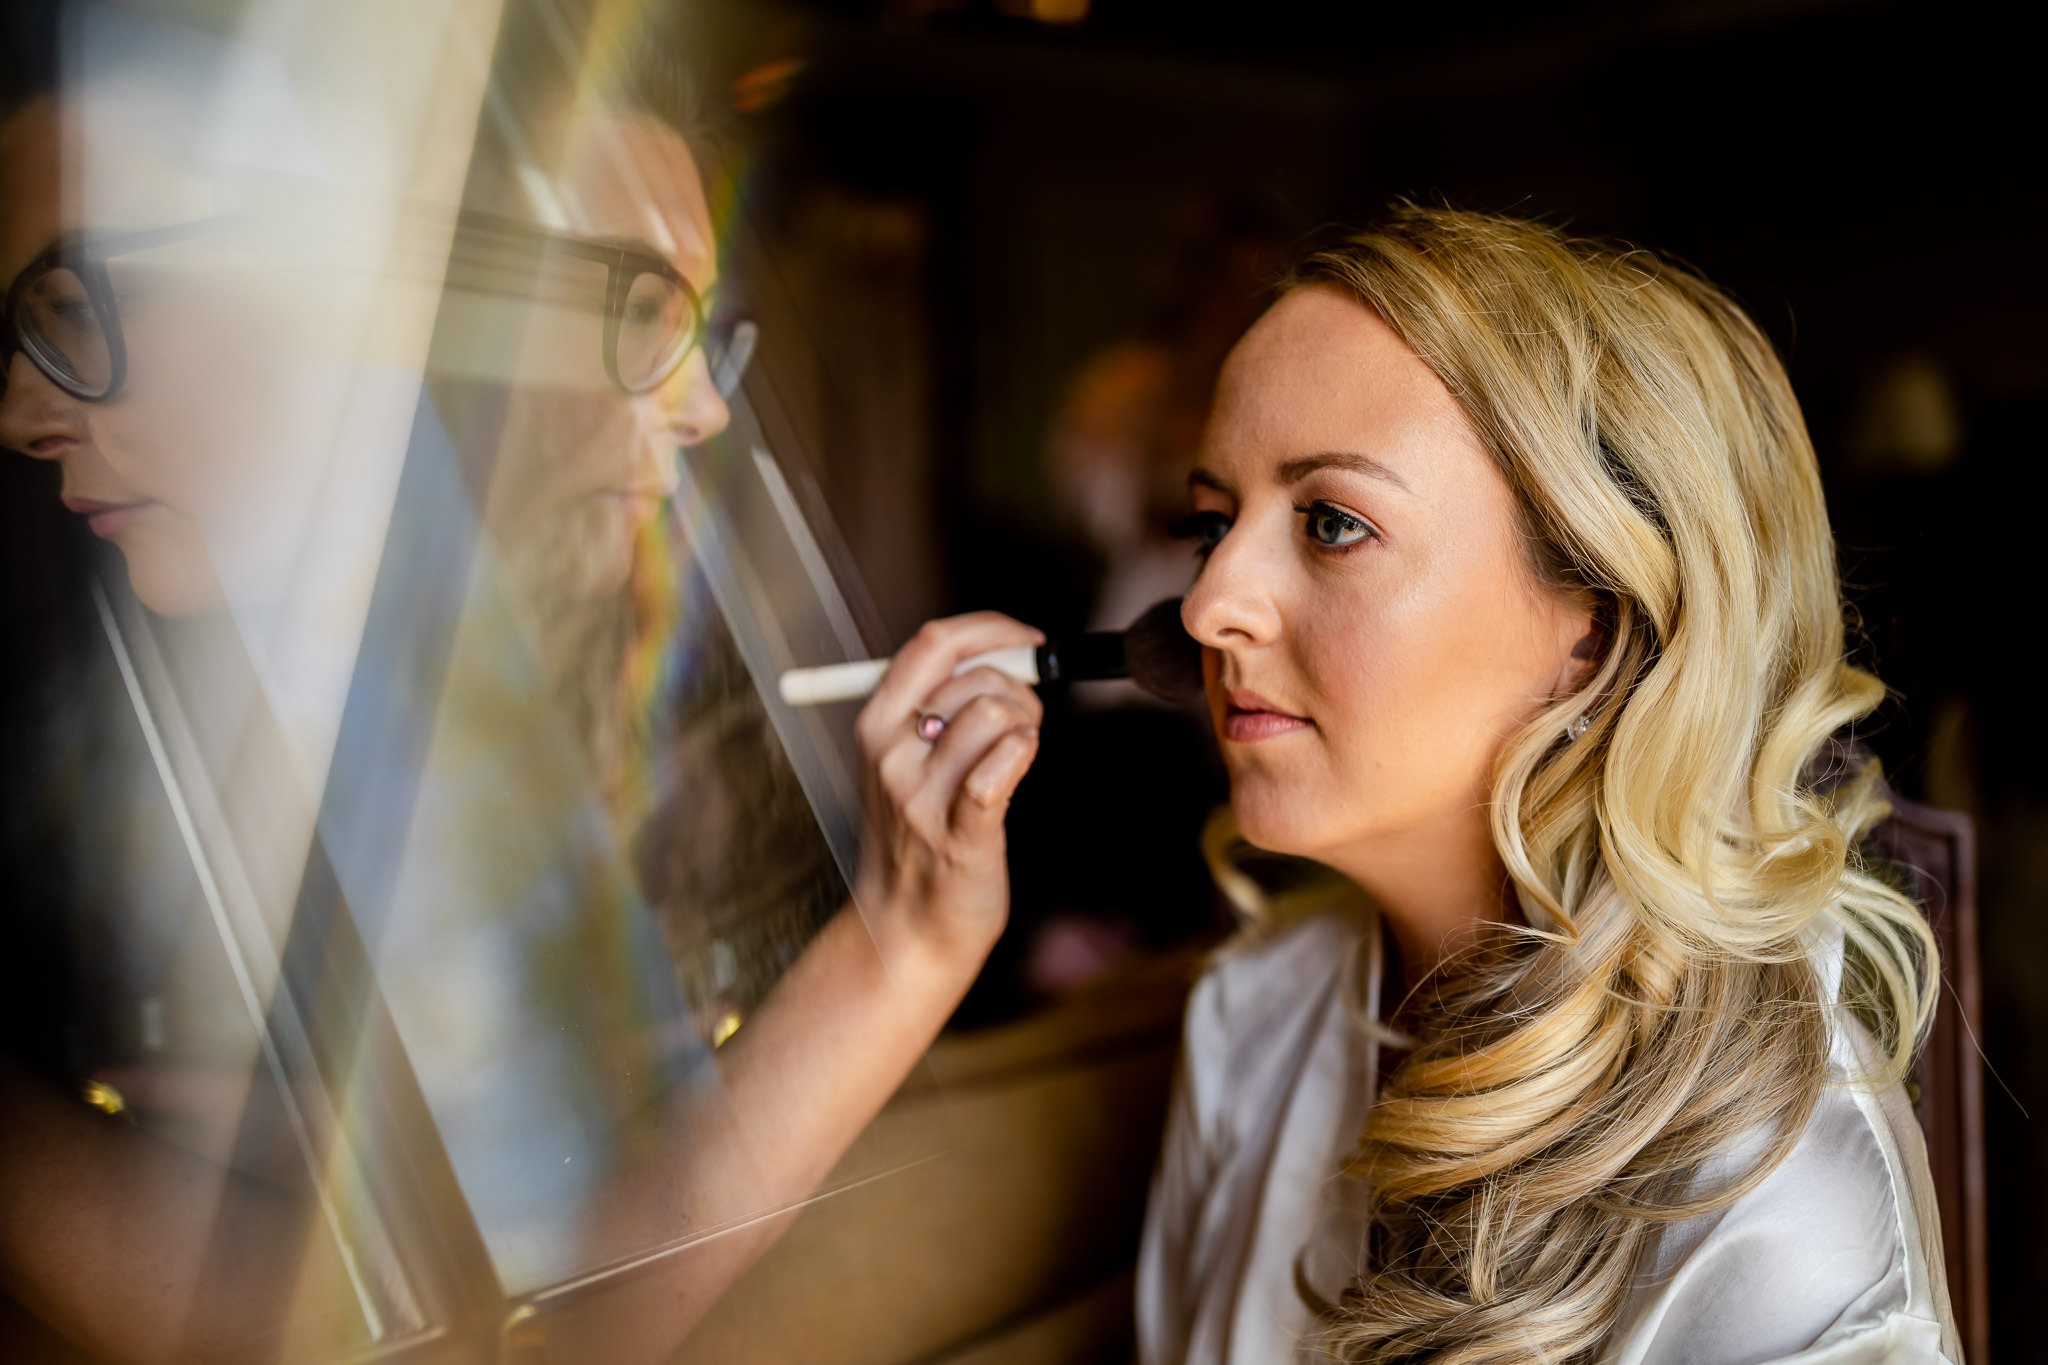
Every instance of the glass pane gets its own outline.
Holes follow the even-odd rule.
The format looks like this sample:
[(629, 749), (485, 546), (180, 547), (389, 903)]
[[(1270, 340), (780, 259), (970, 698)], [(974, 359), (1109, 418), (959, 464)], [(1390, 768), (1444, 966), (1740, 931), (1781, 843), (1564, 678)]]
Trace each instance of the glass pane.
[[(123, 255), (116, 284), (145, 300), (126, 338), (122, 465), (75, 499), (112, 506), (66, 524), (99, 698), (62, 671), (32, 680), (57, 700), (32, 798), (50, 797), (67, 860), (82, 881), (55, 894), (56, 947), (13, 959), (87, 1002), (32, 1016), (32, 1059), (72, 1119), (88, 1099), (117, 1130), (200, 1161), (213, 1191), (184, 1260), (227, 1254), (282, 1279), (219, 1281), (286, 1325), (292, 1359), (389, 1346), (419, 1331), (464, 1332), (521, 1297), (718, 1231), (688, 1200), (690, 1165), (708, 1127), (744, 1150), (775, 1135), (732, 1127), (715, 1051), (759, 1009), (823, 922), (846, 908), (857, 824), (848, 707), (794, 714), (773, 696), (779, 670), (867, 654), (805, 511), (805, 490), (699, 363), (655, 394), (627, 395), (605, 372), (607, 264), (622, 243), (657, 254), (696, 289), (717, 278), (718, 237), (683, 134), (643, 113), (599, 109), (573, 128), (505, 127), (555, 116), (552, 98), (484, 100), (473, 13), (437, 10), (394, 44), (389, 12), (325, 6), (278, 31), (262, 2), (234, 34), (96, 7), (81, 10), (80, 115), (45, 131), (67, 159), (14, 237), (43, 244), (61, 230), (152, 238), (175, 224), (221, 219), (219, 234)], [(688, 292), (648, 274), (619, 319), (627, 375), (661, 369), (694, 320)], [(53, 281), (34, 334), (89, 353)], [(119, 731), (125, 754), (112, 778), (82, 761)], [(418, 52), (413, 64), (365, 84), (384, 47)], [(929, 1154), (881, 1143), (877, 1164)], [(265, 45), (288, 29), (301, 65)], [(67, 518), (51, 483), (34, 506)], [(42, 710), (11, 717), (33, 738)], [(13, 860), (32, 879), (35, 844)]]
[[(650, 393), (627, 394), (604, 375), (591, 301), (618, 247), (655, 255), (696, 287), (718, 278), (718, 242), (689, 142), (661, 120), (598, 103), (560, 124), (562, 105), (512, 84), (486, 108), (437, 314), (422, 392), (351, 693), (351, 713), (382, 720), (341, 736), (322, 827), (422, 1097), (502, 1291), (522, 1297), (716, 1232), (690, 1196), (694, 1169), (735, 1142), (763, 1145), (776, 1134), (732, 1130), (716, 1052), (765, 1000), (822, 924), (847, 906), (858, 822), (850, 726), (857, 706), (793, 713), (774, 694), (781, 669), (867, 655), (795, 484), (739, 401), (728, 405), (700, 363)], [(616, 369), (630, 383), (662, 369), (695, 321), (689, 294), (660, 272), (642, 272), (623, 298)]]
[[(180, 22), (180, 7), (55, 6), (45, 77), (52, 97), (9, 109), (0, 226), (9, 281), (53, 240), (125, 252), (111, 273), (124, 320), (127, 378), (115, 402), (94, 409), (49, 396), (39, 420), (69, 422), (65, 449), (48, 462), (8, 457), (0, 539), (19, 558), (6, 583), (9, 648), (19, 650), (0, 724), (7, 781), (0, 925), (10, 1021), (0, 1045), (0, 1117), (13, 1159), (0, 1164), (0, 1213), (61, 1208), (65, 1223), (3, 1269), (15, 1307), (101, 1356), (322, 1358), (396, 1345), (433, 1327), (418, 1245), (398, 1246), (399, 1191), (372, 1183), (389, 1151), (372, 1116), (386, 1091), (364, 1017), (364, 977), (333, 946), (348, 937), (317, 835), (319, 801), (418, 377), (394, 365), (409, 315), (382, 258), (393, 185), (373, 183), (385, 169), (438, 160), (420, 119), (349, 105), (374, 54), (332, 6), (294, 12), (294, 39), (352, 79), (332, 83), (270, 42), (278, 7), (263, 2)], [(28, 285), (11, 321), (92, 390), (109, 378), (107, 340), (76, 276), (58, 271)], [(462, 74), (424, 69), (411, 88), (460, 92)], [(166, 231), (214, 219), (232, 227), (171, 247)], [(407, 78), (387, 71), (373, 98), (401, 99)], [(438, 16), (384, 46), (434, 39)]]
[[(622, 498), (583, 495), (499, 521), (495, 490), (478, 518), (471, 497), (478, 465), (520, 497), (522, 462), (553, 465), (539, 437), (560, 428), (517, 418), (562, 396), (510, 394), (507, 421), (463, 430), (442, 414), (491, 410), (454, 379), (430, 383), (388, 552), (413, 565), (406, 589), (372, 620), (355, 686), (384, 692), (390, 668), (426, 649), (442, 653), (408, 817), (383, 847), (397, 851), (384, 893), (375, 890), (384, 856), (330, 837), (406, 1050), (503, 1287), (518, 1294), (712, 1229), (693, 1223), (686, 1205), (651, 1210), (635, 1195), (691, 1141), (720, 1096), (711, 1050), (744, 1021), (823, 922), (845, 904), (854, 819), (843, 716), (795, 718), (756, 685), (775, 660), (849, 652), (806, 571), (748, 441), (726, 441), (679, 466), (676, 506), (640, 520)], [(359, 785), (342, 758), (329, 796), (331, 827), (355, 804), (383, 801), (385, 773), (364, 772)], [(450, 542), (461, 545), (428, 578), (424, 544)]]
[[(10, 1121), (61, 1134), (68, 1120), (41, 1097), (80, 1101), (107, 1116), (89, 1140), (98, 1184), (120, 1193), (132, 1243), (148, 1260), (167, 1259), (190, 1268), (186, 1345), (204, 1355), (230, 1337), (272, 1337), (322, 1357), (402, 1339), (427, 1325), (311, 1048), (300, 1004), (273, 949), (289, 920), (291, 893), (251, 845), (251, 797), (280, 798), (246, 761), (268, 724), (264, 705), (231, 641), (211, 632), (179, 632), (148, 616), (117, 581), (89, 575), (40, 587), (54, 609), (81, 626), (43, 665), (64, 669), (65, 686), (35, 698), (12, 737), (3, 855), (15, 907), (7, 922), (7, 1052), (28, 1069), (27, 1091), (10, 1091)], [(81, 1205), (81, 1228), (99, 1214)]]

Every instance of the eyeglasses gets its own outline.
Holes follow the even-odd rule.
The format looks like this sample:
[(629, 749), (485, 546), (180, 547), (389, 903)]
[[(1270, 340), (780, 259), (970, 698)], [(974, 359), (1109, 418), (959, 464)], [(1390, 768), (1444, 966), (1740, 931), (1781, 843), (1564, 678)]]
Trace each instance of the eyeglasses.
[[(731, 396), (750, 358), (757, 333), (753, 322), (739, 318), (715, 330), (708, 325), (706, 304), (695, 288), (662, 256), (637, 246), (558, 234), (474, 210), (464, 210), (457, 219), (458, 231), (447, 272), (448, 287), (529, 298), (536, 304), (602, 312), (602, 360), (610, 382), (631, 396), (650, 392), (671, 377), (694, 348), (702, 347), (720, 395)], [(604, 283), (597, 285), (595, 267), (604, 269)]]
[[(630, 396), (648, 393), (672, 376), (694, 347), (703, 346), (715, 386), (724, 398), (736, 391), (759, 335), (753, 321), (739, 318), (711, 330), (701, 296), (666, 259), (645, 249), (542, 231), (512, 220), (468, 210), (462, 212), (446, 278), (449, 285), (602, 310), (602, 363), (611, 382)], [(116, 234), (76, 231), (64, 234), (20, 272), (7, 291), (0, 321), (0, 396), (5, 394), (14, 353), (21, 352), (55, 385), (83, 402), (104, 402), (118, 394), (127, 374), (127, 355), (119, 302), (106, 265), (113, 258), (188, 240), (218, 229), (227, 219), (216, 218), (146, 231)], [(566, 260), (605, 270), (602, 287), (588, 288), (558, 267)]]
[(215, 230), (225, 220), (216, 218), (158, 229), (129, 233), (66, 232), (24, 268), (8, 289), (0, 322), (0, 396), (5, 394), (14, 354), (20, 351), (56, 386), (84, 402), (103, 402), (117, 394), (126, 376), (127, 359), (118, 298), (105, 265), (113, 258), (184, 241)]

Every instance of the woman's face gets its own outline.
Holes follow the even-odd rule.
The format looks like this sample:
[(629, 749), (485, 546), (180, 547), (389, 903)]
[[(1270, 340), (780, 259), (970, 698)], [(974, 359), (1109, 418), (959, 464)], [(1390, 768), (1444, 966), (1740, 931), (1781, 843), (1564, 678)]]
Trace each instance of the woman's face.
[[(308, 272), (270, 271), (223, 241), (203, 238), (186, 246), (109, 260), (129, 358), (127, 379), (111, 401), (86, 404), (64, 393), (19, 353), (10, 358), (0, 406), (0, 445), (60, 465), (64, 503), (122, 550), (137, 598), (162, 615), (186, 615), (217, 608), (227, 590), (256, 595), (285, 580), (309, 519), (317, 516), (323, 445), (350, 371), (320, 343), (347, 308), (317, 292)], [(729, 417), (699, 349), (657, 390), (631, 399), (611, 385), (594, 339), (564, 365), (565, 347), (536, 327), (511, 379), (512, 408), (485, 515), (495, 535), (542, 560), (553, 584), (577, 596), (607, 592), (625, 582), (633, 539), (675, 484), (674, 450), (722, 430)], [(579, 235), (630, 242), (664, 256), (704, 295), (716, 281), (715, 244), (696, 168), (683, 139), (651, 118), (600, 114), (583, 117), (571, 131), (565, 191)], [(0, 136), (0, 287), (68, 229), (154, 229), (203, 215), (184, 209), (193, 187), (141, 148), (108, 144), (97, 153), (135, 163), (104, 179), (133, 188), (85, 224), (65, 193), (61, 160), (66, 120), (84, 116), (69, 105), (43, 100), (9, 118)]]
[[(627, 395), (607, 378), (595, 329), (575, 337), (538, 325), (527, 330), (487, 501), (486, 521), (502, 550), (545, 577), (549, 591), (584, 599), (616, 591), (627, 581), (636, 536), (677, 486), (676, 451), (711, 438), (728, 424), (729, 411), (713, 384), (702, 346), (693, 349), (672, 376), (647, 394)], [(683, 137), (658, 120), (639, 114), (595, 113), (578, 118), (569, 135), (563, 196), (575, 236), (624, 244), (663, 257), (707, 300), (718, 280), (715, 239), (696, 164)]]
[(1484, 844), (1489, 769), (1505, 737), (1577, 680), (1573, 647), (1590, 629), (1589, 612), (1539, 585), (1528, 562), (1510, 489), (1458, 404), (1432, 371), (1376, 315), (1333, 288), (1293, 290), (1258, 321), (1228, 359), (1192, 486), (1212, 549), (1183, 607), (1188, 629), (1204, 644), (1209, 703), (1232, 780), (1232, 807), (1244, 836), (1263, 848), (1321, 859), (1349, 872), (1415, 840)]
[[(8, 283), (64, 233), (84, 230), (104, 258), (127, 357), (126, 378), (107, 401), (84, 402), (66, 393), (18, 351), (7, 360), (7, 385), (0, 397), (0, 446), (59, 465), (63, 503), (122, 551), (137, 598), (160, 615), (186, 616), (218, 608), (228, 596), (249, 603), (281, 601), (307, 562), (309, 539), (328, 512), (321, 484), (333, 459), (358, 460), (361, 453), (337, 448), (335, 434), (358, 371), (334, 341), (350, 334), (356, 292), (338, 272), (316, 272), (287, 254), (251, 249), (245, 221), (218, 212), (233, 183), (195, 151), (157, 145), (134, 110), (121, 108), (117, 91), (89, 90), (63, 100), (33, 103), (0, 126), (0, 284)], [(171, 243), (124, 247), (121, 235), (191, 228)]]
[[(253, 427), (255, 406), (230, 375), (254, 376), (248, 364), (263, 348), (248, 344), (247, 322), (264, 308), (254, 299), (231, 302), (245, 284), (216, 270), (191, 270), (175, 249), (110, 260), (107, 268), (120, 302), (129, 377), (111, 401), (87, 404), (59, 389), (18, 350), (7, 362), (5, 393), (0, 395), (0, 446), (58, 463), (64, 504), (123, 551), (137, 596), (155, 611), (178, 616), (218, 602), (224, 527), (253, 527), (261, 519), (243, 512), (268, 500), (285, 460), (249, 460), (247, 446), (222, 425), (238, 406)], [(0, 289), (68, 228), (156, 228), (175, 223), (179, 211), (152, 208), (180, 201), (175, 175), (139, 156), (129, 169), (136, 203), (109, 206), (109, 222), (74, 222), (59, 169), (66, 107), (45, 99), (19, 111), (0, 132)]]

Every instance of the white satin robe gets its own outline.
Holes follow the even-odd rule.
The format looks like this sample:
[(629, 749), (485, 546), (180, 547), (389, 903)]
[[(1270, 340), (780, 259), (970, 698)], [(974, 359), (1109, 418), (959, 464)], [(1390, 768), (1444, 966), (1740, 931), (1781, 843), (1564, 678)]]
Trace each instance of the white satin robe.
[[(1182, 1065), (1149, 1206), (1138, 1272), (1136, 1312), (1141, 1365), (1282, 1365), (1312, 1325), (1295, 1273), (1330, 1302), (1352, 1277), (1365, 1226), (1356, 1182), (1338, 1174), (1377, 1086), (1379, 933), (1361, 920), (1325, 913), (1221, 957), (1200, 980), (1188, 1005)], [(1870, 1039), (1845, 1010), (1835, 1010), (1829, 1086), (1796, 1149), (1760, 1187), (1714, 1214), (1668, 1227), (1645, 1266), (1600, 1357), (1613, 1365), (1869, 1365), (1961, 1361), (1944, 1279), (1935, 1201), (1922, 1136), (1900, 1086), (1876, 1090), (1849, 1079), (1867, 1071)], [(1839, 979), (1839, 947), (1820, 956), (1829, 980)]]

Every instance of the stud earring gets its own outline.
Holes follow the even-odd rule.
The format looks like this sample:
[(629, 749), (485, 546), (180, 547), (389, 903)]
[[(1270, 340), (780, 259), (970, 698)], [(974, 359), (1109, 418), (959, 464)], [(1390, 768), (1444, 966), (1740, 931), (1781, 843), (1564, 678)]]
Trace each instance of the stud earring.
[(1575, 741), (1588, 731), (1591, 725), (1590, 713), (1581, 713), (1567, 724), (1565, 731), (1565, 738), (1568, 743)]

